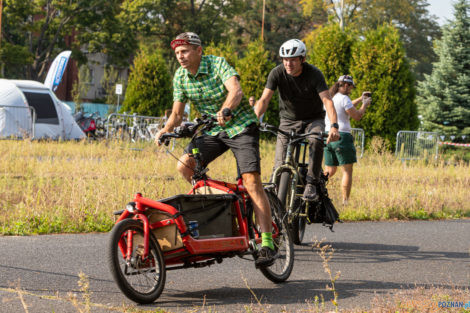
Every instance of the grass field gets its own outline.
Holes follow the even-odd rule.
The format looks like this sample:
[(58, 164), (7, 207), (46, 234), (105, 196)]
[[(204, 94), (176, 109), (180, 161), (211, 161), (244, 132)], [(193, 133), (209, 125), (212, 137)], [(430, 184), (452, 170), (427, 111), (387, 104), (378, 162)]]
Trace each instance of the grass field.
[[(142, 192), (144, 196), (156, 199), (187, 192), (190, 187), (175, 171), (176, 161), (162, 149), (150, 144), (142, 146), (112, 142), (62, 142), (0, 141), (0, 235), (76, 232), (108, 231), (113, 225), (113, 211), (123, 209), (136, 192)], [(346, 208), (341, 206), (340, 175), (336, 175), (330, 182), (328, 188), (343, 220), (423, 219), (436, 218), (453, 218), (470, 217), (470, 166), (462, 162), (449, 164), (443, 161), (403, 163), (389, 153), (368, 152), (354, 168), (354, 179), (351, 200)], [(236, 175), (232, 153), (227, 153), (210, 165), (209, 175), (214, 178), (233, 181)], [(274, 144), (263, 140), (261, 147), (263, 180), (267, 181), (271, 172), (274, 156)], [(177, 156), (181, 155), (182, 147), (177, 147), (173, 153)]]

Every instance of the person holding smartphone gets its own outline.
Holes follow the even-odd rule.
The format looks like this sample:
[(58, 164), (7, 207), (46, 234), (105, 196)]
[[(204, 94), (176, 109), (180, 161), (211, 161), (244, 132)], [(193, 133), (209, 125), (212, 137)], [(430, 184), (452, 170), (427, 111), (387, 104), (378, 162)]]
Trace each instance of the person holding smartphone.
[[(324, 150), (325, 172), (331, 178), (336, 172), (338, 166), (341, 166), (343, 174), (342, 181), (342, 191), (343, 205), (346, 205), (349, 199), (352, 185), (353, 164), (357, 162), (356, 153), (353, 137), (351, 131), (350, 118), (359, 121), (363, 116), (367, 108), (371, 103), (371, 92), (367, 91), (363, 92), (361, 97), (351, 100), (349, 96), (355, 86), (352, 76), (348, 75), (343, 75), (338, 80), (330, 89), (330, 94), (332, 98), (337, 115), (340, 135), (340, 140), (335, 142), (329, 142)], [(325, 130), (329, 132), (331, 124), (327, 115), (325, 118)], [(356, 106), (360, 103), (362, 103), (361, 107), (357, 110)]]

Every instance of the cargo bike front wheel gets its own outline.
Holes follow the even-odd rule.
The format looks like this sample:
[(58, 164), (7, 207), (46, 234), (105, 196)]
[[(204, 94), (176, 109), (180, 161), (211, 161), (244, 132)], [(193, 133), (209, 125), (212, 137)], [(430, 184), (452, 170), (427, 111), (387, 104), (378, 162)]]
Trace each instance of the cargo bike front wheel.
[(113, 227), (110, 236), (110, 242), (108, 252), (108, 262), (113, 277), (121, 291), (129, 298), (137, 303), (146, 304), (154, 302), (161, 294), (165, 285), (166, 271), (163, 255), (159, 245), (151, 233), (149, 237), (149, 247), (148, 256), (144, 258), (144, 231), (142, 222), (132, 219), (124, 219)]

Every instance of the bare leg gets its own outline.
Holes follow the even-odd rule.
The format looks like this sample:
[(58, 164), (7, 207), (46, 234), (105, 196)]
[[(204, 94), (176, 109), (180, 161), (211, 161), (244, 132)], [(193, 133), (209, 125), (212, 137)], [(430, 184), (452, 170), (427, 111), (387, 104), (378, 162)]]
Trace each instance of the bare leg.
[(194, 158), (189, 156), (189, 154), (184, 154), (179, 160), (177, 164), (177, 169), (180, 173), (187, 181), (191, 183), (191, 179), (194, 173), (194, 169), (196, 165)]
[(347, 204), (350, 195), (352, 184), (352, 183), (353, 164), (346, 164), (342, 166), (343, 175), (342, 180), (342, 186), (343, 204)]
[(325, 170), (324, 173), (325, 175), (328, 174), (328, 178), (330, 178), (335, 174), (337, 170), (337, 166), (325, 166)]
[(261, 232), (265, 233), (268, 232), (272, 232), (272, 225), (271, 210), (268, 199), (264, 191), (259, 173), (253, 172), (243, 173), (242, 176), (244, 185), (246, 189), (252, 200), (253, 205), (256, 217), (256, 219), (259, 223), (261, 228)]

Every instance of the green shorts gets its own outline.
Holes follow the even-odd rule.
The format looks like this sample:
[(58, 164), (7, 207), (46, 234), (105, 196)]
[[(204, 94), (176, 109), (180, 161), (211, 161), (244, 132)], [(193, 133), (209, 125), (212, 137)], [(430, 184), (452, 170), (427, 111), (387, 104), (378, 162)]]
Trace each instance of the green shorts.
[(340, 165), (356, 163), (357, 161), (356, 154), (356, 150), (354, 144), (353, 136), (349, 133), (345, 132), (340, 132), (341, 139), (338, 141), (329, 143), (324, 150), (324, 158), (326, 166), (336, 166)]

